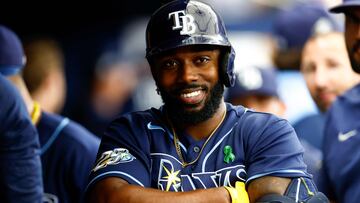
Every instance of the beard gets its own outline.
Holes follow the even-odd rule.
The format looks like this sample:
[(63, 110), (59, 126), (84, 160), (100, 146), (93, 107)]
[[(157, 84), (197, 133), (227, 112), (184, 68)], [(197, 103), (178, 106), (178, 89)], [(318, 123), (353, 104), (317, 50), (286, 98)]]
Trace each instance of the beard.
[(357, 73), (360, 73), (360, 61), (357, 61), (354, 55), (355, 55), (355, 53), (359, 48), (360, 50), (360, 41), (357, 41), (352, 48), (348, 51), (351, 65), (353, 70)]
[[(210, 95), (206, 100), (203, 108), (198, 111), (189, 111), (185, 109), (185, 107), (189, 108), (193, 107), (195, 109), (196, 105), (186, 105), (186, 106), (163, 89), (158, 86), (159, 91), (167, 112), (168, 117), (170, 118), (173, 123), (192, 124), (197, 124), (209, 119), (213, 116), (219, 107), (223, 96), (224, 88), (222, 84), (219, 81), (210, 91)], [(189, 88), (199, 87), (199, 85), (191, 84), (193, 85), (188, 85), (176, 89), (179, 90)]]

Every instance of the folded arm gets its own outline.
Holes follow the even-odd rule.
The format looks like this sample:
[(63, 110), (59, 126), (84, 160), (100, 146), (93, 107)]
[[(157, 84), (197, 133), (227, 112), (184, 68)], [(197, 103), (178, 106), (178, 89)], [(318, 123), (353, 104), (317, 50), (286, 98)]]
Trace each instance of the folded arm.
[[(161, 202), (168, 203), (168, 202), (175, 203), (190, 203), (194, 202), (198, 203), (205, 202), (230, 203), (231, 199), (227, 190), (223, 187), (196, 190), (187, 192), (167, 192), (156, 189), (142, 187), (128, 184), (127, 182), (119, 178), (111, 177), (102, 180), (97, 183), (89, 193), (89, 199), (91, 203), (115, 203), (119, 202), (124, 203), (163, 203)], [(250, 202), (254, 202), (265, 194), (283, 194), (289, 184), (290, 180), (287, 178), (271, 177), (270, 176), (257, 179), (253, 181), (249, 184), (248, 190)]]

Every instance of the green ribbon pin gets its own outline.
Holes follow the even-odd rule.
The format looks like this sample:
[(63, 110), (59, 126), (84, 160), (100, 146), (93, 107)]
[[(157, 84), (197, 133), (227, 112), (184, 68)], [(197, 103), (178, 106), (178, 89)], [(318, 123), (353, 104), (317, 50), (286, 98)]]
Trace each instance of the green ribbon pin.
[(231, 147), (232, 146), (226, 145), (224, 148), (224, 162), (227, 163), (233, 162), (235, 159), (235, 154), (234, 156), (233, 151)]

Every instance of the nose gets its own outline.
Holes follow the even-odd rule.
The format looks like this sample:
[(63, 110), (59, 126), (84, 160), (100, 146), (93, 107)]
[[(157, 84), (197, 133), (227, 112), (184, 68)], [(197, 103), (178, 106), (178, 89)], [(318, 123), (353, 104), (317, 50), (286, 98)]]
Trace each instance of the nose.
[(316, 71), (315, 72), (314, 81), (315, 79), (316, 88), (321, 89), (325, 87), (327, 85), (328, 81), (326, 72), (324, 68), (325, 67), (318, 67)]
[(199, 77), (197, 69), (194, 65), (193, 63), (189, 62), (185, 62), (183, 65), (179, 75), (180, 80), (185, 83), (191, 83), (197, 81)]

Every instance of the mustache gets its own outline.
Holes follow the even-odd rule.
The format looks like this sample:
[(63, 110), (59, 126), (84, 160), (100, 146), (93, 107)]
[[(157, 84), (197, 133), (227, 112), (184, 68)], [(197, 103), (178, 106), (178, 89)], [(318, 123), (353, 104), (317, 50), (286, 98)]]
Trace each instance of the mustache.
[(360, 40), (357, 40), (353, 47), (352, 46), (351, 53), (352, 53), (356, 52), (359, 48), (360, 50)]
[(171, 93), (179, 93), (186, 89), (200, 88), (203, 89), (207, 90), (208, 88), (204, 85), (202, 85), (194, 83), (193, 84), (189, 84), (178, 86), (175, 87), (170, 90)]

